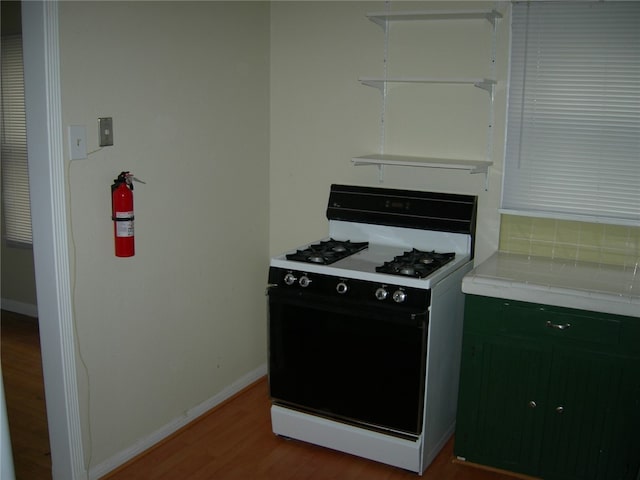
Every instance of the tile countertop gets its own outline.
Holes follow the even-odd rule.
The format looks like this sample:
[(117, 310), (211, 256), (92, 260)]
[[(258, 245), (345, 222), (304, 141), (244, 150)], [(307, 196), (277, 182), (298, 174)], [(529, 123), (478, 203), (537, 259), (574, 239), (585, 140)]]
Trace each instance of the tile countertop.
[(466, 275), (462, 283), (462, 289), (464, 293), (557, 306), (636, 317), (640, 318), (640, 266), (627, 267), (523, 255), (500, 252), (496, 252)]

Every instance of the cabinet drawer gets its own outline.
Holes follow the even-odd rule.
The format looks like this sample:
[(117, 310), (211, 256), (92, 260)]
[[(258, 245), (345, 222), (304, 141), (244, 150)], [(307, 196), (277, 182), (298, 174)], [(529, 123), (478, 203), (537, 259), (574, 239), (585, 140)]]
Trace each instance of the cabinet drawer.
[(538, 307), (534, 309), (505, 303), (502, 309), (500, 317), (501, 329), (507, 333), (550, 336), (560, 339), (569, 339), (607, 345), (617, 345), (620, 340), (621, 323), (617, 320), (582, 314), (561, 312), (550, 310), (545, 307)]
[(601, 345), (618, 345), (621, 340), (622, 323), (620, 319), (610, 316), (583, 311), (497, 299), (468, 296), (466, 314), (465, 329), (482, 333), (499, 334), (521, 337), (556, 340), (568, 340)]

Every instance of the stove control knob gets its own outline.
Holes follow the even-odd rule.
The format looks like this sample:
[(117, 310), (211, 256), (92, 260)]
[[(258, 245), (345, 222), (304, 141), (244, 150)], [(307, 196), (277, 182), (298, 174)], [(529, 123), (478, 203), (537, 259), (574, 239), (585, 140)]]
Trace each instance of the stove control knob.
[(299, 281), (299, 285), (304, 288), (308, 287), (311, 282), (311, 280), (305, 275), (304, 275), (300, 277)]
[(393, 300), (397, 303), (402, 303), (406, 300), (407, 296), (406, 292), (405, 292), (401, 290), (398, 290), (393, 293)]
[(345, 294), (349, 289), (348, 285), (344, 282), (339, 282), (336, 287), (336, 291), (340, 294)]
[(388, 296), (388, 291), (385, 289), (381, 287), (375, 291), (375, 297), (379, 300), (385, 300)]
[(284, 280), (285, 284), (291, 286), (289, 285), (293, 285), (296, 282), (297, 278), (290, 272), (285, 275)]

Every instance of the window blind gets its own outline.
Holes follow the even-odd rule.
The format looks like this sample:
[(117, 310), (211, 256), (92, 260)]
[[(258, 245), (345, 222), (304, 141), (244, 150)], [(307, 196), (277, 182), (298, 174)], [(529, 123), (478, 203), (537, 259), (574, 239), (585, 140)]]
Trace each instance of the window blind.
[(512, 10), (512, 35), (509, 98), (502, 207), (501, 212), (633, 225), (640, 225), (640, 2), (532, 2), (514, 4)]
[(5, 238), (8, 242), (26, 245), (31, 245), (32, 239), (27, 153), (26, 140), (26, 126), (22, 48), (21, 35), (2, 37), (1, 54), (1, 95), (2, 99), (1, 126), (1, 155), (3, 218), (3, 230)]

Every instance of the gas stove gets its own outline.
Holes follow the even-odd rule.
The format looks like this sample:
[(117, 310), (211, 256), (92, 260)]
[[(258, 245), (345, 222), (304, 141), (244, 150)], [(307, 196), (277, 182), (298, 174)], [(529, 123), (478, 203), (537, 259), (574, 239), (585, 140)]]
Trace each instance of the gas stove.
[(269, 377), (272, 425), (275, 434), (313, 443), (421, 473), (452, 435), (455, 421), (463, 313), (462, 277), (472, 268), (477, 200), (474, 196), (332, 184), (327, 209), (329, 235), (271, 258), (269, 272)]

